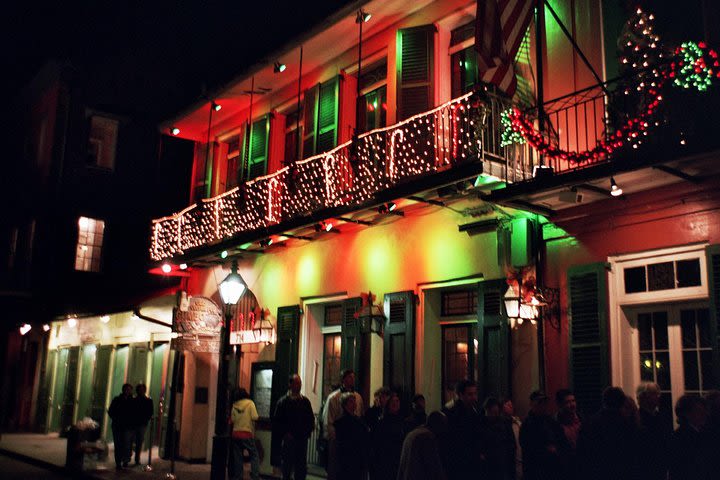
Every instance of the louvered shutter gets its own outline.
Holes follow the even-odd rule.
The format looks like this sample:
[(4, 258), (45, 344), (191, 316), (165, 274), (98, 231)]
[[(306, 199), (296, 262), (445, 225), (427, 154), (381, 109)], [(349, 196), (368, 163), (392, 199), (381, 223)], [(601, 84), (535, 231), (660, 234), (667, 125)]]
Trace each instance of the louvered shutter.
[(351, 369), (354, 370), (356, 378), (356, 390), (361, 384), (361, 378), (365, 372), (360, 371), (360, 361), (362, 349), (362, 340), (359, 327), (359, 322), (355, 315), (360, 309), (362, 304), (361, 298), (352, 298), (343, 301), (343, 312), (341, 334), (341, 370)]
[(102, 432), (105, 417), (107, 392), (108, 386), (108, 379), (110, 375), (110, 361), (113, 348), (111, 345), (98, 346), (95, 363), (95, 370), (91, 411), (90, 416), (100, 424), (100, 429)]
[(330, 150), (337, 145), (337, 138), (339, 83), (339, 77), (336, 77), (331, 80), (320, 84), (319, 88), (317, 126), (317, 132), (316, 153), (322, 153)]
[(602, 391), (610, 383), (608, 348), (607, 299), (607, 263), (596, 263), (582, 266), (572, 267), (568, 271), (569, 323), (569, 355), (570, 385), (575, 394), (579, 410), (589, 415), (599, 410)]
[(392, 293), (384, 295), (384, 312), (386, 319), (384, 330), (384, 354), (383, 385), (388, 386), (398, 392), (404, 406), (408, 406), (414, 391), (414, 342), (415, 320), (415, 294), (411, 291)]
[[(273, 369), (270, 412), (271, 417), (274, 416), (276, 403), (288, 391), (288, 379), (290, 374), (298, 372), (298, 357), (300, 309), (299, 305), (279, 307), (277, 315), (277, 335), (275, 359), (275, 365)], [(280, 465), (281, 438), (273, 433), (271, 440), (271, 463), (276, 466)]]
[(268, 148), (269, 134), (269, 117), (265, 116), (253, 122), (250, 134), (249, 141), (247, 168), (247, 180), (251, 180), (258, 177), (265, 175), (267, 171)]
[(76, 394), (78, 374), (79, 352), (80, 347), (69, 347), (67, 361), (64, 395), (61, 412), (60, 423), (60, 433), (65, 432), (67, 428), (73, 424), (76, 399)]
[(506, 397), (510, 395), (510, 381), (511, 369), (510, 340), (508, 320), (505, 314), (502, 300), (504, 291), (508, 287), (505, 279), (482, 281), (478, 285), (477, 315), (478, 319), (478, 366), (479, 376), (478, 381), (480, 398), (485, 398), (489, 396)]
[(398, 121), (428, 110), (432, 107), (434, 94), (433, 81), (433, 45), (435, 29), (434, 25), (427, 25), (406, 29), (398, 30), (397, 85), (397, 103)]
[(318, 108), (319, 85), (316, 85), (306, 91), (304, 96), (303, 119), (302, 158), (307, 158), (316, 154), (316, 131)]
[(707, 267), (709, 282), (708, 286), (709, 290), (710, 304), (710, 330), (711, 338), (715, 339), (713, 346), (713, 364), (714, 386), (720, 385), (720, 245), (713, 245), (706, 247)]

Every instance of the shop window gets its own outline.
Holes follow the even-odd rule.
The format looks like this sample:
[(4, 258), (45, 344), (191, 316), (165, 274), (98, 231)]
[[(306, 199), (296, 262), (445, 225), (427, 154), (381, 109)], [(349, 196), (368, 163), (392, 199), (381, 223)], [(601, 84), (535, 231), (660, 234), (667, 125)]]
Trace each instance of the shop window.
[(441, 294), (441, 316), (474, 315), (477, 313), (477, 289), (464, 289), (460, 290), (443, 291)]
[(442, 330), (442, 387), (443, 403), (453, 400), (455, 385), (460, 381), (466, 379), (475, 379), (475, 368), (477, 352), (475, 329), (474, 324), (461, 324), (457, 325), (443, 325)]
[(78, 221), (78, 238), (76, 250), (75, 270), (81, 271), (100, 272), (102, 250), (104, 233), (104, 221), (86, 217), (80, 217)]
[(90, 129), (88, 140), (88, 148), (87, 163), (101, 168), (112, 170), (115, 164), (115, 160), (118, 126), (118, 121), (108, 118), (95, 115), (90, 118)]
[(330, 393), (335, 389), (340, 378), (341, 368), (341, 351), (342, 337), (341, 333), (325, 334), (324, 337), (323, 369), (322, 394), (323, 401), (327, 398)]

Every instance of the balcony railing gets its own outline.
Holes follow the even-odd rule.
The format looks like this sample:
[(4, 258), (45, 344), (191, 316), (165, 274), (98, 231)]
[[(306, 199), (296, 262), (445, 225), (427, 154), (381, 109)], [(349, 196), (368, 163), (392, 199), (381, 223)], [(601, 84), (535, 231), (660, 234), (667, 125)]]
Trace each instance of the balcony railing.
[(359, 208), (373, 203), (375, 195), (389, 189), (466, 163), (483, 161), (492, 166), (483, 170), (511, 182), (530, 178), (536, 159), (527, 146), (500, 147), (500, 113), (509, 107), (509, 103), (484, 92), (482, 100), (477, 93), (462, 96), (432, 110), (415, 116), (391, 126), (368, 132), (325, 153), (302, 160), (269, 175), (256, 179), (216, 197), (203, 200), (173, 215), (153, 221), (150, 253), (153, 260), (158, 261), (185, 253), (198, 247), (211, 245), (239, 235), (257, 232), (259, 237), (268, 228), (333, 208)]

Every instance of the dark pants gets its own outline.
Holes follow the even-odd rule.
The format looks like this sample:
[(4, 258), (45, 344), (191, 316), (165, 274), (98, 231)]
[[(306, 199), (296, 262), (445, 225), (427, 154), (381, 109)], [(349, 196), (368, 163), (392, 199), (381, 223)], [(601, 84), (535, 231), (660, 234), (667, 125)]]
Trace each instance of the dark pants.
[(255, 439), (253, 438), (244, 439), (232, 438), (231, 459), (232, 464), (230, 470), (231, 480), (242, 480), (243, 476), (243, 450), (247, 450), (250, 456), (251, 470), (251, 480), (259, 480), (259, 455), (255, 443)]
[(136, 464), (140, 464), (140, 455), (144, 442), (147, 425), (142, 425), (133, 427), (132, 432), (132, 440), (134, 443), (134, 459)]
[(308, 439), (287, 438), (283, 440), (281, 458), (282, 456), (282, 476), (283, 480), (290, 480), (294, 471), (294, 480), (305, 480), (307, 473), (307, 460), (306, 462)]
[(129, 461), (131, 453), (132, 429), (113, 425), (112, 428), (114, 447), (114, 457), (117, 468), (126, 465)]

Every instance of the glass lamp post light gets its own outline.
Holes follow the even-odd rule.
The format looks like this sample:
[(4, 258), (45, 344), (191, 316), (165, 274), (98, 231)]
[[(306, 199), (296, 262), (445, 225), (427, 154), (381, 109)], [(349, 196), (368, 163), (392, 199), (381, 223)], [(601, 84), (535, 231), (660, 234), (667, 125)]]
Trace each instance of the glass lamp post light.
[(272, 344), (275, 343), (276, 337), (275, 330), (271, 322), (265, 318), (265, 313), (264, 309), (261, 309), (260, 314), (260, 319), (255, 324), (253, 331), (254, 338), (256, 343)]
[(360, 333), (376, 333), (382, 336), (385, 320), (386, 318), (380, 305), (373, 304), (375, 296), (369, 291), (366, 298), (365, 294), (360, 295), (363, 299), (363, 304), (359, 311), (356, 314), (360, 331)]
[(529, 321), (534, 325), (537, 320), (539, 303), (535, 304), (536, 298), (534, 297), (529, 303), (524, 301), (520, 285), (510, 284), (503, 298), (506, 314), (510, 320), (512, 328), (516, 325), (522, 325), (524, 321)]
[(227, 420), (227, 408), (229, 400), (228, 365), (229, 360), (227, 356), (230, 351), (230, 324), (232, 317), (232, 307), (237, 304), (247, 288), (245, 283), (237, 271), (237, 262), (233, 261), (230, 274), (221, 282), (218, 288), (224, 307), (225, 318), (221, 330), (221, 341), (219, 351), (219, 358), (217, 388), (215, 426), (215, 433), (213, 440), (210, 479), (215, 480), (225, 480), (228, 461), (229, 440)]

